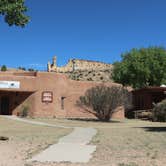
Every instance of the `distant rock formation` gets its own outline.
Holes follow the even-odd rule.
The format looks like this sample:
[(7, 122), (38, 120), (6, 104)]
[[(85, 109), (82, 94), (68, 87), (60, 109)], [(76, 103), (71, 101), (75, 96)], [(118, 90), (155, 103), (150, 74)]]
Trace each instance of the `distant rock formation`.
[(83, 60), (77, 59), (73, 59), (69, 60), (69, 61), (65, 66), (59, 67), (58, 67), (56, 62), (57, 60), (56, 56), (52, 58), (54, 59), (53, 60), (52, 65), (49, 61), (47, 67), (48, 72), (66, 73), (70, 72), (79, 71), (95, 70), (93, 71), (109, 70), (113, 68), (112, 64), (109, 64), (95, 61)]

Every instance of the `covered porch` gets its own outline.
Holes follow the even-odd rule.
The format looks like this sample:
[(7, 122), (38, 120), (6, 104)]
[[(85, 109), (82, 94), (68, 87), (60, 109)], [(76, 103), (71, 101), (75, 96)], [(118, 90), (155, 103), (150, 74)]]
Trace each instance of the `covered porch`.
[(18, 107), (22, 105), (22, 103), (23, 103), (35, 92), (24, 91), (4, 90), (0, 90), (0, 115), (11, 115), (15, 114), (16, 115), (18, 114), (17, 109)]

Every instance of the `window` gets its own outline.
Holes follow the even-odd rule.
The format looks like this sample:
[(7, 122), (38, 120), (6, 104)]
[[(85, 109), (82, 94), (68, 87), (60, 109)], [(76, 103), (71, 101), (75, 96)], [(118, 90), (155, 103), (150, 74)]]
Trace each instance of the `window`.
[(64, 110), (64, 99), (67, 97), (62, 96), (61, 99), (61, 109)]

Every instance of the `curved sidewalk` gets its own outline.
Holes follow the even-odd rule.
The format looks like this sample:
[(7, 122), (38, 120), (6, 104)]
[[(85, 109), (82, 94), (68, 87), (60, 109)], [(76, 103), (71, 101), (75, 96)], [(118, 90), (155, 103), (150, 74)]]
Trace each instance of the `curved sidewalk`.
[[(57, 144), (52, 145), (42, 152), (32, 158), (33, 159), (27, 160), (31, 162), (33, 161), (46, 162), (61, 162), (84, 163), (88, 162), (92, 156), (92, 153), (96, 150), (96, 146), (94, 145), (88, 145), (93, 137), (96, 135), (97, 131), (96, 129), (92, 128), (86, 128), (78, 127), (74, 127), (74, 130), (68, 135), (61, 138)], [(5, 116), (9, 119), (20, 121), (26, 123), (37, 125), (48, 126), (53, 127), (57, 127), (70, 128), (72, 127), (69, 127), (54, 125), (41, 122), (37, 122), (19, 118), (14, 116)]]

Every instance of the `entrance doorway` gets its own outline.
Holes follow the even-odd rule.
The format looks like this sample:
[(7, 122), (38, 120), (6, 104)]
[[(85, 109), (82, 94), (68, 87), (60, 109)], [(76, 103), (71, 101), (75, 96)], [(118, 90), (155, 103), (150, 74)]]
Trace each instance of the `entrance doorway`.
[(0, 110), (1, 114), (2, 115), (10, 115), (9, 104), (10, 104), (9, 97), (5, 96), (6, 97), (2, 97), (1, 100), (1, 107), (0, 105), (1, 111)]

